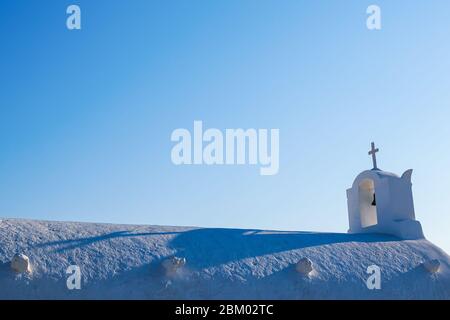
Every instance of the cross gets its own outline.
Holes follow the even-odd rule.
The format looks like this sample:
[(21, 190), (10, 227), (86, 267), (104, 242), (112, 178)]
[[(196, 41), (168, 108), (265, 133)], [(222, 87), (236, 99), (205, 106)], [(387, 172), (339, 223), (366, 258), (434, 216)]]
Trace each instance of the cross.
[(376, 157), (376, 153), (380, 151), (379, 150), (378, 148), (375, 148), (375, 144), (373, 141), (371, 144), (371, 150), (367, 153), (372, 156), (373, 166), (374, 168), (372, 169), (378, 169), (377, 164)]

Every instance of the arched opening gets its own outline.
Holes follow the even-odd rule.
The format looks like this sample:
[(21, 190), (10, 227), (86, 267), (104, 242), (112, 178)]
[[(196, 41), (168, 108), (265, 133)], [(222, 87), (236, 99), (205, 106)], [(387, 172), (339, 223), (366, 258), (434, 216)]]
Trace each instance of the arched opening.
[(365, 179), (360, 182), (359, 187), (359, 201), (360, 215), (361, 225), (363, 228), (375, 225), (377, 224), (377, 214), (376, 199), (374, 181), (370, 179)]

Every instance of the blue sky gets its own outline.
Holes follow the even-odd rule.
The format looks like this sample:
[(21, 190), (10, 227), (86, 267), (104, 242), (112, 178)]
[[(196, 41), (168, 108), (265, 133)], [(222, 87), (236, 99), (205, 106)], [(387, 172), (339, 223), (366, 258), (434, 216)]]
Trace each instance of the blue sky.
[[(450, 195), (450, 125), (450, 44), (448, 40), (450, 25), (448, 1), (314, 1), (101, 1), (17, 1), (0, 3), (0, 216), (60, 220), (326, 231), (345, 232), (348, 227), (345, 191), (359, 172), (371, 168), (371, 160), (367, 153), (372, 140), (381, 148), (378, 158), (380, 168), (400, 174), (408, 168), (414, 168), (413, 187), (417, 217), (422, 223), (427, 237), (450, 253), (450, 213), (446, 201)], [(255, 166), (173, 166), (170, 157), (172, 131), (177, 128), (192, 128), (194, 120), (202, 120), (206, 128), (280, 128), (280, 172), (274, 176), (261, 176)], [(366, 27), (366, 7), (377, 3), (382, 9), (382, 31), (369, 31)], [(82, 30), (70, 31), (66, 28), (66, 7), (71, 4), (80, 5), (82, 12)]]

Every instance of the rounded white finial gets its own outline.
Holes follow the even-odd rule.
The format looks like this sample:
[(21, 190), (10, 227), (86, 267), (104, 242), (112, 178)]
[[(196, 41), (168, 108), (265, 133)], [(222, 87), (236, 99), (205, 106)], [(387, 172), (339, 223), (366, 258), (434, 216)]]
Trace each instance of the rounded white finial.
[(298, 272), (304, 275), (309, 275), (313, 270), (313, 264), (311, 260), (305, 257), (305, 258), (300, 259), (297, 263), (296, 266), (297, 273)]
[(32, 270), (29, 258), (26, 255), (22, 254), (16, 254), (13, 258), (11, 262), (11, 267), (15, 272), (20, 273), (31, 273)]

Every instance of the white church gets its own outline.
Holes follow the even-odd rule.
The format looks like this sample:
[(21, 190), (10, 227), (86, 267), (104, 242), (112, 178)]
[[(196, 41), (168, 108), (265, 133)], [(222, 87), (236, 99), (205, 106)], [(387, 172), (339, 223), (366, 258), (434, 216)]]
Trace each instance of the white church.
[(143, 225), (46, 221), (19, 219), (0, 219), (0, 299), (106, 299), (229, 300), (282, 299), (286, 300), (315, 299), (427, 299), (450, 299), (450, 256), (423, 236), (421, 225), (415, 218), (411, 182), (412, 171), (408, 170), (400, 176), (380, 170), (376, 162), (377, 149), (372, 145), (373, 168), (358, 175), (351, 188), (347, 190), (350, 227), (347, 234), (314, 232)]
[(411, 183), (412, 169), (405, 171), (401, 176), (378, 169), (376, 155), (379, 150), (372, 141), (370, 153), (368, 154), (372, 156), (373, 164), (373, 168), (362, 172), (356, 177), (351, 188), (347, 190), (347, 196), (349, 223), (349, 233), (379, 233), (393, 235), (402, 239), (420, 239), (424, 237), (420, 222), (415, 219), (415, 215)]

